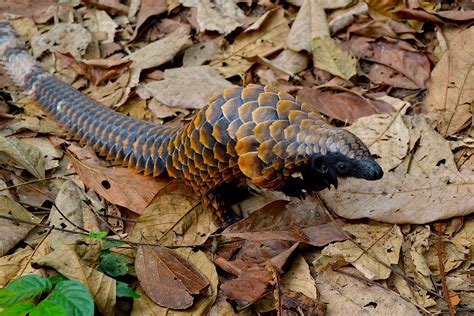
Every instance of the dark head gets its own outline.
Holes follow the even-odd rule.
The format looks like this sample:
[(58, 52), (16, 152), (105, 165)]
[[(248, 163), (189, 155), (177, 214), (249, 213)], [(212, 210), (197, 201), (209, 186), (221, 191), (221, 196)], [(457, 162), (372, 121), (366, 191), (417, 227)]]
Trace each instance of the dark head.
[(332, 185), (337, 188), (338, 182), (338, 178), (345, 178), (350, 177), (359, 178), (367, 180), (377, 180), (382, 178), (384, 173), (382, 169), (379, 165), (372, 157), (368, 149), (358, 137), (346, 131), (339, 130), (330, 138), (326, 142), (324, 148), (311, 156), (311, 160), (301, 169), (301, 174), (305, 184), (307, 191), (317, 191), (328, 188)]
[(363, 159), (351, 158), (341, 153), (337, 152), (324, 155), (315, 154), (311, 159), (310, 165), (305, 167), (302, 171), (303, 180), (311, 187), (307, 188), (314, 192), (329, 187), (332, 185), (337, 188), (338, 184), (338, 178), (344, 178), (349, 177), (360, 178), (368, 180), (377, 180), (383, 178), (383, 171), (376, 161), (370, 157)]

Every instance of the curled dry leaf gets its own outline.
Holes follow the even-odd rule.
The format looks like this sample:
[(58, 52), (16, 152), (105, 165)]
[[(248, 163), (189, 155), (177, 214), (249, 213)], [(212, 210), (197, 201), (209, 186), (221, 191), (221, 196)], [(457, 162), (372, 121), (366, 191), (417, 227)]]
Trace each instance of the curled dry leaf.
[(428, 93), (424, 102), (424, 108), (431, 118), (436, 124), (438, 129), (443, 136), (451, 135), (458, 132), (469, 125), (472, 119), (471, 106), (474, 99), (474, 61), (472, 52), (474, 51), (474, 27), (471, 27), (456, 35), (449, 43), (449, 48), (436, 66), (432, 73), (432, 77), (428, 86)]
[(153, 16), (159, 15), (163, 13), (168, 11), (167, 1), (163, 0), (141, 0), (139, 10), (137, 16), (137, 20), (135, 28), (133, 33), (130, 39), (130, 41), (134, 40), (137, 36), (139, 30), (144, 23), (147, 19)]
[(299, 210), (293, 207), (290, 209), (285, 208), (289, 201), (278, 200), (267, 205), (261, 209), (253, 213), (248, 217), (226, 228), (222, 234), (225, 236), (241, 238), (249, 240), (282, 240), (304, 242), (316, 246), (321, 246), (331, 242), (346, 239), (337, 226), (332, 223), (318, 221), (315, 217), (312, 222), (298, 217)]
[(100, 166), (91, 162), (85, 163), (70, 155), (71, 162), (84, 184), (95, 191), (109, 202), (125, 207), (138, 214), (141, 214), (145, 208), (157, 193), (170, 180), (163, 178), (156, 178), (148, 177), (138, 174), (131, 169), (119, 168), (113, 169)]
[(163, 247), (159, 247), (139, 246), (135, 262), (135, 268), (139, 281), (145, 292), (154, 302), (164, 307), (181, 310), (186, 309), (192, 306), (194, 301), (194, 296), (209, 295), (209, 281), (186, 259), (173, 250)]
[(95, 85), (101, 82), (109, 79), (128, 68), (132, 61), (116, 60), (118, 61), (109, 61), (108, 65), (103, 65), (106, 63), (99, 61), (95, 63), (90, 60), (85, 62), (77, 60), (69, 53), (64, 53), (56, 52), (56, 57), (68, 66), (72, 67), (76, 72), (83, 75), (91, 81)]
[(304, 294), (303, 293), (287, 289), (283, 289), (281, 295), (281, 303), (283, 310), (289, 314), (292, 312), (298, 312), (304, 315), (322, 316), (326, 315), (326, 303), (317, 301), (317, 300)]
[(228, 34), (240, 26), (241, 26), (245, 16), (244, 12), (238, 7), (236, 3), (232, 1), (220, 0), (215, 1), (207, 0), (198, 0), (196, 4), (197, 12), (197, 20), (200, 32), (209, 31), (216, 31), (224, 35)]

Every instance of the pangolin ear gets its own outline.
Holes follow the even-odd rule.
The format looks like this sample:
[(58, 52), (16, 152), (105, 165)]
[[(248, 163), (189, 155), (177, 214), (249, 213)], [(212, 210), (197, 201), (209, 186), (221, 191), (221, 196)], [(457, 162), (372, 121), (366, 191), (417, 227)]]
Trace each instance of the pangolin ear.
[(323, 156), (320, 155), (316, 155), (312, 157), (311, 165), (314, 171), (315, 170), (317, 172), (321, 174), (325, 174), (327, 173), (329, 169), (327, 165)]

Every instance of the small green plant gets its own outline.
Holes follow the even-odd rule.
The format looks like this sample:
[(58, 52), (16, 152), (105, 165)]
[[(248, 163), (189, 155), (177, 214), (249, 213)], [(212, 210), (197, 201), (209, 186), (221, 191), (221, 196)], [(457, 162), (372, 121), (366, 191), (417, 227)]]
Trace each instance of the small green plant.
[(15, 316), (28, 315), (32, 316), (47, 315), (55, 316), (70, 315), (85, 316), (94, 315), (94, 302), (92, 297), (86, 287), (78, 281), (64, 279), (64, 277), (54, 277), (50, 279), (31, 274), (11, 281), (5, 288), (0, 289), (0, 315), (5, 316)]

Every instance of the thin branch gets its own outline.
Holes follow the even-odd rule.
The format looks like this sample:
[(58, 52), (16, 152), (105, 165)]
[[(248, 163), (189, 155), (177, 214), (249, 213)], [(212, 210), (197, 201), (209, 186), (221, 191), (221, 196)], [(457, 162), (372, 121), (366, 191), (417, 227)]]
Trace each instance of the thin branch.
[(443, 294), (448, 307), (448, 311), (450, 316), (454, 316), (455, 314), (450, 297), (446, 279), (446, 274), (444, 268), (443, 256), (442, 237), (442, 228), (443, 224), (439, 223), (435, 223), (434, 226), (437, 233), (436, 248), (438, 259), (438, 264), (440, 273), (440, 277), (442, 285)]

